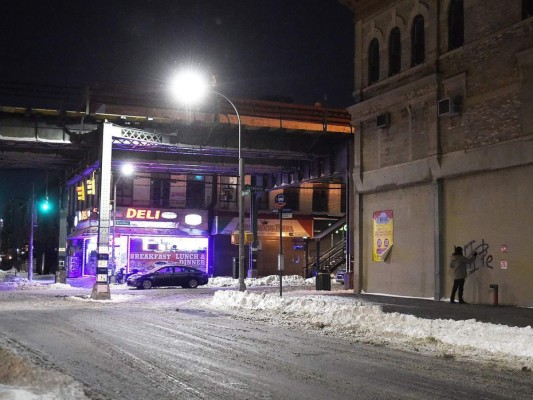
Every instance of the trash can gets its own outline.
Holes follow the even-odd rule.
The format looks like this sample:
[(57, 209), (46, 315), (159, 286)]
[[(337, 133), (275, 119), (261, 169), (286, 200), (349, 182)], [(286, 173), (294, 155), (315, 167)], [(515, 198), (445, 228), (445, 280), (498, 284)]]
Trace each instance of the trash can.
[(329, 272), (327, 271), (319, 271), (316, 277), (316, 290), (321, 290), (330, 291), (331, 289), (331, 277)]
[(239, 258), (237, 257), (233, 257), (233, 279), (238, 279), (239, 277)]

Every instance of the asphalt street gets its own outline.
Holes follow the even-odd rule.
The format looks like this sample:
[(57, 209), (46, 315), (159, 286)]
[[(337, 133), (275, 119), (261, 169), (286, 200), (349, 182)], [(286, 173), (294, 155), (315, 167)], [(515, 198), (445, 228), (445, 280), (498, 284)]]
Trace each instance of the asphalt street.
[[(395, 349), (383, 345), (323, 335), (294, 327), (277, 325), (260, 319), (245, 319), (225, 312), (200, 308), (201, 302), (209, 299), (217, 289), (205, 288), (194, 290), (172, 288), (145, 290), (114, 289), (117, 301), (109, 303), (89, 301), (78, 289), (58, 290), (0, 291), (0, 347), (25, 358), (34, 371), (56, 371), (69, 376), (83, 386), (85, 395), (91, 399), (329, 399), (524, 399), (529, 399), (532, 387), (532, 374), (518, 370), (507, 370), (464, 360)], [(447, 307), (456, 315), (471, 306), (460, 309), (445, 303), (426, 301), (419, 304), (412, 301), (382, 299), (384, 307), (411, 313), (426, 312), (445, 314)], [(331, 291), (329, 295), (358, 297), (348, 293)]]

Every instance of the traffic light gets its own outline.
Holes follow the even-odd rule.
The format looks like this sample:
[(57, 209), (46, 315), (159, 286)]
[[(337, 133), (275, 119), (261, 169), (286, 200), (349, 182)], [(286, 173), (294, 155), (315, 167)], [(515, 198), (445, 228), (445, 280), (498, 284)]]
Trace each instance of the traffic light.
[(96, 194), (95, 181), (94, 175), (91, 179), (87, 179), (86, 183), (87, 185), (87, 195), (94, 195)]
[(49, 198), (45, 198), (40, 204), (40, 210), (45, 213), (51, 211), (52, 206), (48, 199)]
[(85, 187), (83, 182), (81, 182), (80, 186), (77, 186), (76, 188), (77, 196), (77, 200), (80, 201), (85, 201)]

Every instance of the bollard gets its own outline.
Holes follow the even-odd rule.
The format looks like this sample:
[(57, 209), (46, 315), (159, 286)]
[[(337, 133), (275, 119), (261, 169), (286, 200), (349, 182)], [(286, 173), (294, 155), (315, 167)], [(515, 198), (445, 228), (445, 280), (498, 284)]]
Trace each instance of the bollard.
[(493, 306), (498, 306), (499, 299), (498, 298), (498, 284), (492, 284), (488, 286), (494, 290)]

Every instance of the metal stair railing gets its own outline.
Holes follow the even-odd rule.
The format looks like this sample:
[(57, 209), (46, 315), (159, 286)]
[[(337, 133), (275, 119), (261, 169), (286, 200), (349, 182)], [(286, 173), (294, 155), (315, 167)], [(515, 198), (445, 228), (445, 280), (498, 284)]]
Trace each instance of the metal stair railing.
[(321, 269), (326, 269), (330, 273), (334, 272), (341, 264), (345, 262), (346, 258), (345, 254), (346, 238), (339, 242), (332, 248), (327, 251), (324, 255), (324, 257), (321, 257), (320, 263)]
[[(337, 269), (345, 262), (346, 258), (345, 248), (346, 246), (346, 238), (342, 238), (344, 239), (337, 243), (332, 247), (326, 251), (319, 255), (319, 265), (321, 270), (326, 270), (330, 273), (334, 272)], [(312, 271), (316, 269), (316, 257), (311, 257), (306, 267), (307, 271)]]

